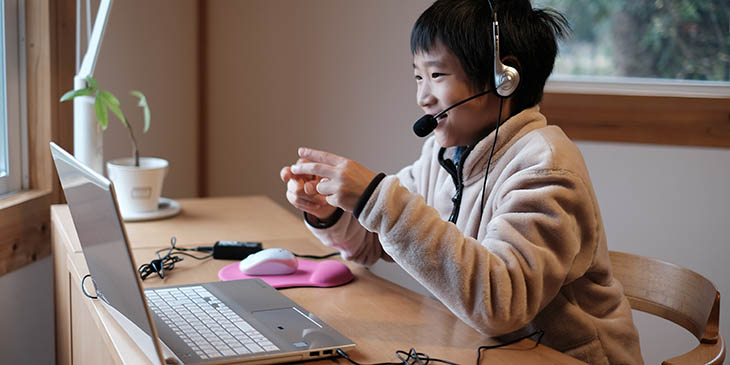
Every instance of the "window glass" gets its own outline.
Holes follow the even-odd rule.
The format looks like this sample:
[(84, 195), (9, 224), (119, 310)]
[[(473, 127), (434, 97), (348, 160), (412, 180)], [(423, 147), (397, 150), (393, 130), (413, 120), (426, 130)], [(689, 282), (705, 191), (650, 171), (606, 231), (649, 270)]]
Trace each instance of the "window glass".
[(557, 76), (594, 76), (713, 81), (730, 81), (730, 1), (726, 0), (533, 0), (533, 6), (537, 8), (549, 7), (559, 11), (565, 15), (572, 28), (572, 36), (561, 42), (560, 51), (553, 74)]
[(22, 83), (24, 72), (21, 67), (24, 63), (21, 50), (23, 39), (22, 26), (19, 22), (22, 18), (22, 0), (0, 0), (0, 194), (19, 191), (23, 188), (23, 144), (24, 123), (22, 119), (23, 88)]
[(4, 42), (6, 37), (4, 16), (5, 0), (0, 0), (0, 178), (6, 176), (8, 172), (8, 146), (7, 133), (8, 131), (6, 105), (7, 105), (6, 91), (6, 74), (5, 59), (6, 55)]

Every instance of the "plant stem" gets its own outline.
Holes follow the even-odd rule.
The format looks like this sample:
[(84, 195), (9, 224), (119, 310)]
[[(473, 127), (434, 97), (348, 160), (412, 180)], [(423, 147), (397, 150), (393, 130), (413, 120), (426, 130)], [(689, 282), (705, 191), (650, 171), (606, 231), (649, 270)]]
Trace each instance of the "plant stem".
[(133, 153), (134, 164), (135, 168), (140, 166), (139, 159), (139, 153), (137, 145), (137, 142), (132, 129), (131, 125), (127, 119), (127, 123), (125, 123), (129, 132), (132, 141)]

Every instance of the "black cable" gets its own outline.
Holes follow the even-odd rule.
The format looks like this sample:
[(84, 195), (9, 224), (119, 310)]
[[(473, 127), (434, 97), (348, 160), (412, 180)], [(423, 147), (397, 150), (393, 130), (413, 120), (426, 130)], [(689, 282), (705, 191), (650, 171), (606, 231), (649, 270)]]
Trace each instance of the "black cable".
[(486, 193), (485, 191), (487, 179), (489, 174), (489, 170), (497, 141), (498, 135), (498, 131), (501, 123), (501, 119), (502, 109), (504, 99), (500, 98), (499, 114), (497, 119), (497, 123), (495, 131), (495, 135), (491, 151), (488, 159), (488, 163), (485, 172), (485, 177), (483, 182), (481, 202), (480, 216), (478, 221), (481, 224), (483, 214), (484, 210), (484, 201)]
[[(194, 249), (186, 248), (179, 248), (175, 247), (176, 241), (176, 237), (172, 236), (171, 239), (171, 247), (162, 249), (156, 251), (157, 259), (153, 259), (150, 263), (141, 265), (138, 269), (141, 279), (144, 280), (155, 272), (160, 278), (164, 278), (165, 274), (165, 270), (172, 270), (177, 262), (183, 261), (183, 258), (176, 255), (184, 255), (199, 260), (204, 260), (211, 257), (212, 254), (200, 257), (184, 252), (182, 251), (198, 251), (198, 248)], [(160, 253), (164, 251), (168, 251), (164, 256), (160, 257)]]
[[(396, 356), (402, 362), (385, 362), (369, 364), (361, 364), (351, 359), (343, 350), (339, 349), (335, 350), (338, 355), (352, 364), (357, 365), (412, 365), (414, 364), (425, 365), (431, 362), (435, 362), (452, 365), (457, 365), (457, 364), (449, 361), (435, 358), (431, 358), (426, 354), (417, 352), (413, 347), (408, 352), (400, 350), (396, 350)], [(481, 358), (481, 352), (484, 350), (499, 348), (514, 344), (528, 338), (538, 335), (535, 345), (536, 348), (539, 345), (544, 334), (544, 330), (538, 330), (529, 334), (499, 345), (480, 346), (477, 350), (477, 355), (476, 364), (479, 365)]]
[[(86, 279), (91, 277), (91, 275), (90, 274), (86, 274), (82, 279), (81, 283), (81, 287), (83, 294), (87, 297), (91, 299), (98, 299), (98, 296), (93, 296), (87, 293), (85, 289), (84, 284)], [(95, 289), (96, 287), (92, 277), (92, 284), (93, 282)]]
[(515, 339), (505, 343), (497, 345), (485, 346), (480, 346), (477, 350), (478, 355), (477, 357), (476, 364), (479, 365), (481, 358), (481, 351), (486, 350), (498, 348), (510, 345), (521, 341), (525, 339), (530, 338), (536, 335), (538, 335), (535, 345), (536, 348), (539, 345), (544, 334), (544, 330), (536, 330), (536, 331), (521, 337)]
[(332, 253), (320, 256), (312, 255), (302, 255), (294, 253), (293, 254), (294, 256), (299, 258), (316, 259), (324, 259), (339, 255), (340, 255), (340, 252), (336, 252)]
[(396, 356), (402, 362), (385, 362), (370, 364), (361, 364), (351, 359), (345, 352), (340, 349), (336, 351), (338, 355), (351, 363), (355, 365), (411, 365), (415, 364), (424, 365), (428, 364), (432, 362), (436, 362), (451, 365), (458, 365), (458, 364), (445, 360), (435, 358), (431, 358), (426, 354), (417, 352), (413, 347), (408, 352), (401, 350), (396, 350)]
[[(209, 258), (213, 256), (210, 254), (203, 256), (196, 256), (186, 252), (180, 252), (183, 251), (199, 251), (195, 249), (185, 249), (175, 248), (172, 252), (176, 254), (182, 255), (193, 258), (197, 260), (204, 260)], [(163, 251), (167, 250), (169, 249), (162, 249), (155, 252), (158, 254)]]

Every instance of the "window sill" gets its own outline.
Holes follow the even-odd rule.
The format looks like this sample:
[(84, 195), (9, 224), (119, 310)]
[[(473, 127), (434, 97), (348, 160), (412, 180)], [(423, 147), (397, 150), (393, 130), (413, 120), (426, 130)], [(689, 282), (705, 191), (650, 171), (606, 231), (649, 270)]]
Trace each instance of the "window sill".
[(571, 139), (596, 141), (637, 143), (730, 148), (730, 97), (686, 97), (664, 96), (622, 95), (609, 95), (593, 93), (566, 93), (546, 92), (541, 103), (541, 110), (546, 116), (549, 123), (560, 126)]
[(0, 229), (3, 233), (0, 237), (0, 276), (36, 261), (51, 254), (50, 235), (50, 206), (52, 195), (50, 190), (32, 190), (13, 194), (0, 200)]
[(22, 204), (41, 197), (45, 195), (51, 194), (51, 190), (28, 190), (26, 191), (16, 192), (0, 195), (0, 211), (12, 207)]
[(589, 77), (579, 76), (552, 76), (547, 82), (545, 88), (546, 93), (580, 94), (638, 96), (675, 97), (690, 98), (730, 98), (730, 82), (702, 81), (619, 77), (605, 77), (593, 76)]

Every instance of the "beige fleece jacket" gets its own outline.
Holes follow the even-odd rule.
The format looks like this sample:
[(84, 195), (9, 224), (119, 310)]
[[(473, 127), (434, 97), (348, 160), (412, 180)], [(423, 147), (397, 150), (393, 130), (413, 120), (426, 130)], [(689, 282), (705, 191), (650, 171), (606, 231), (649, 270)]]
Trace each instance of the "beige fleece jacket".
[[(456, 190), (451, 176), (440, 165), (437, 158), (440, 147), (432, 136), (425, 142), (420, 159), (393, 176), (385, 177), (370, 197), (358, 220), (346, 212), (333, 227), (325, 229), (309, 228), (325, 244), (339, 249), (345, 259), (369, 265), (381, 258), (392, 259), (422, 284), (462, 320), (482, 333), (492, 336), (520, 334), (537, 329), (544, 329), (543, 343), (591, 364), (641, 364), (638, 333), (632, 321), (631, 311), (621, 285), (612, 275), (603, 223), (589, 176), (580, 152), (558, 126), (547, 126), (545, 118), (535, 106), (509, 119), (500, 128), (486, 188), (486, 203), (480, 220), (482, 186), (488, 157), (494, 138), (494, 132), (479, 142), (463, 163), (464, 188), (460, 215), (455, 225), (447, 221), (453, 207), (451, 199)], [(455, 149), (449, 148), (445, 157), (452, 157)]]

